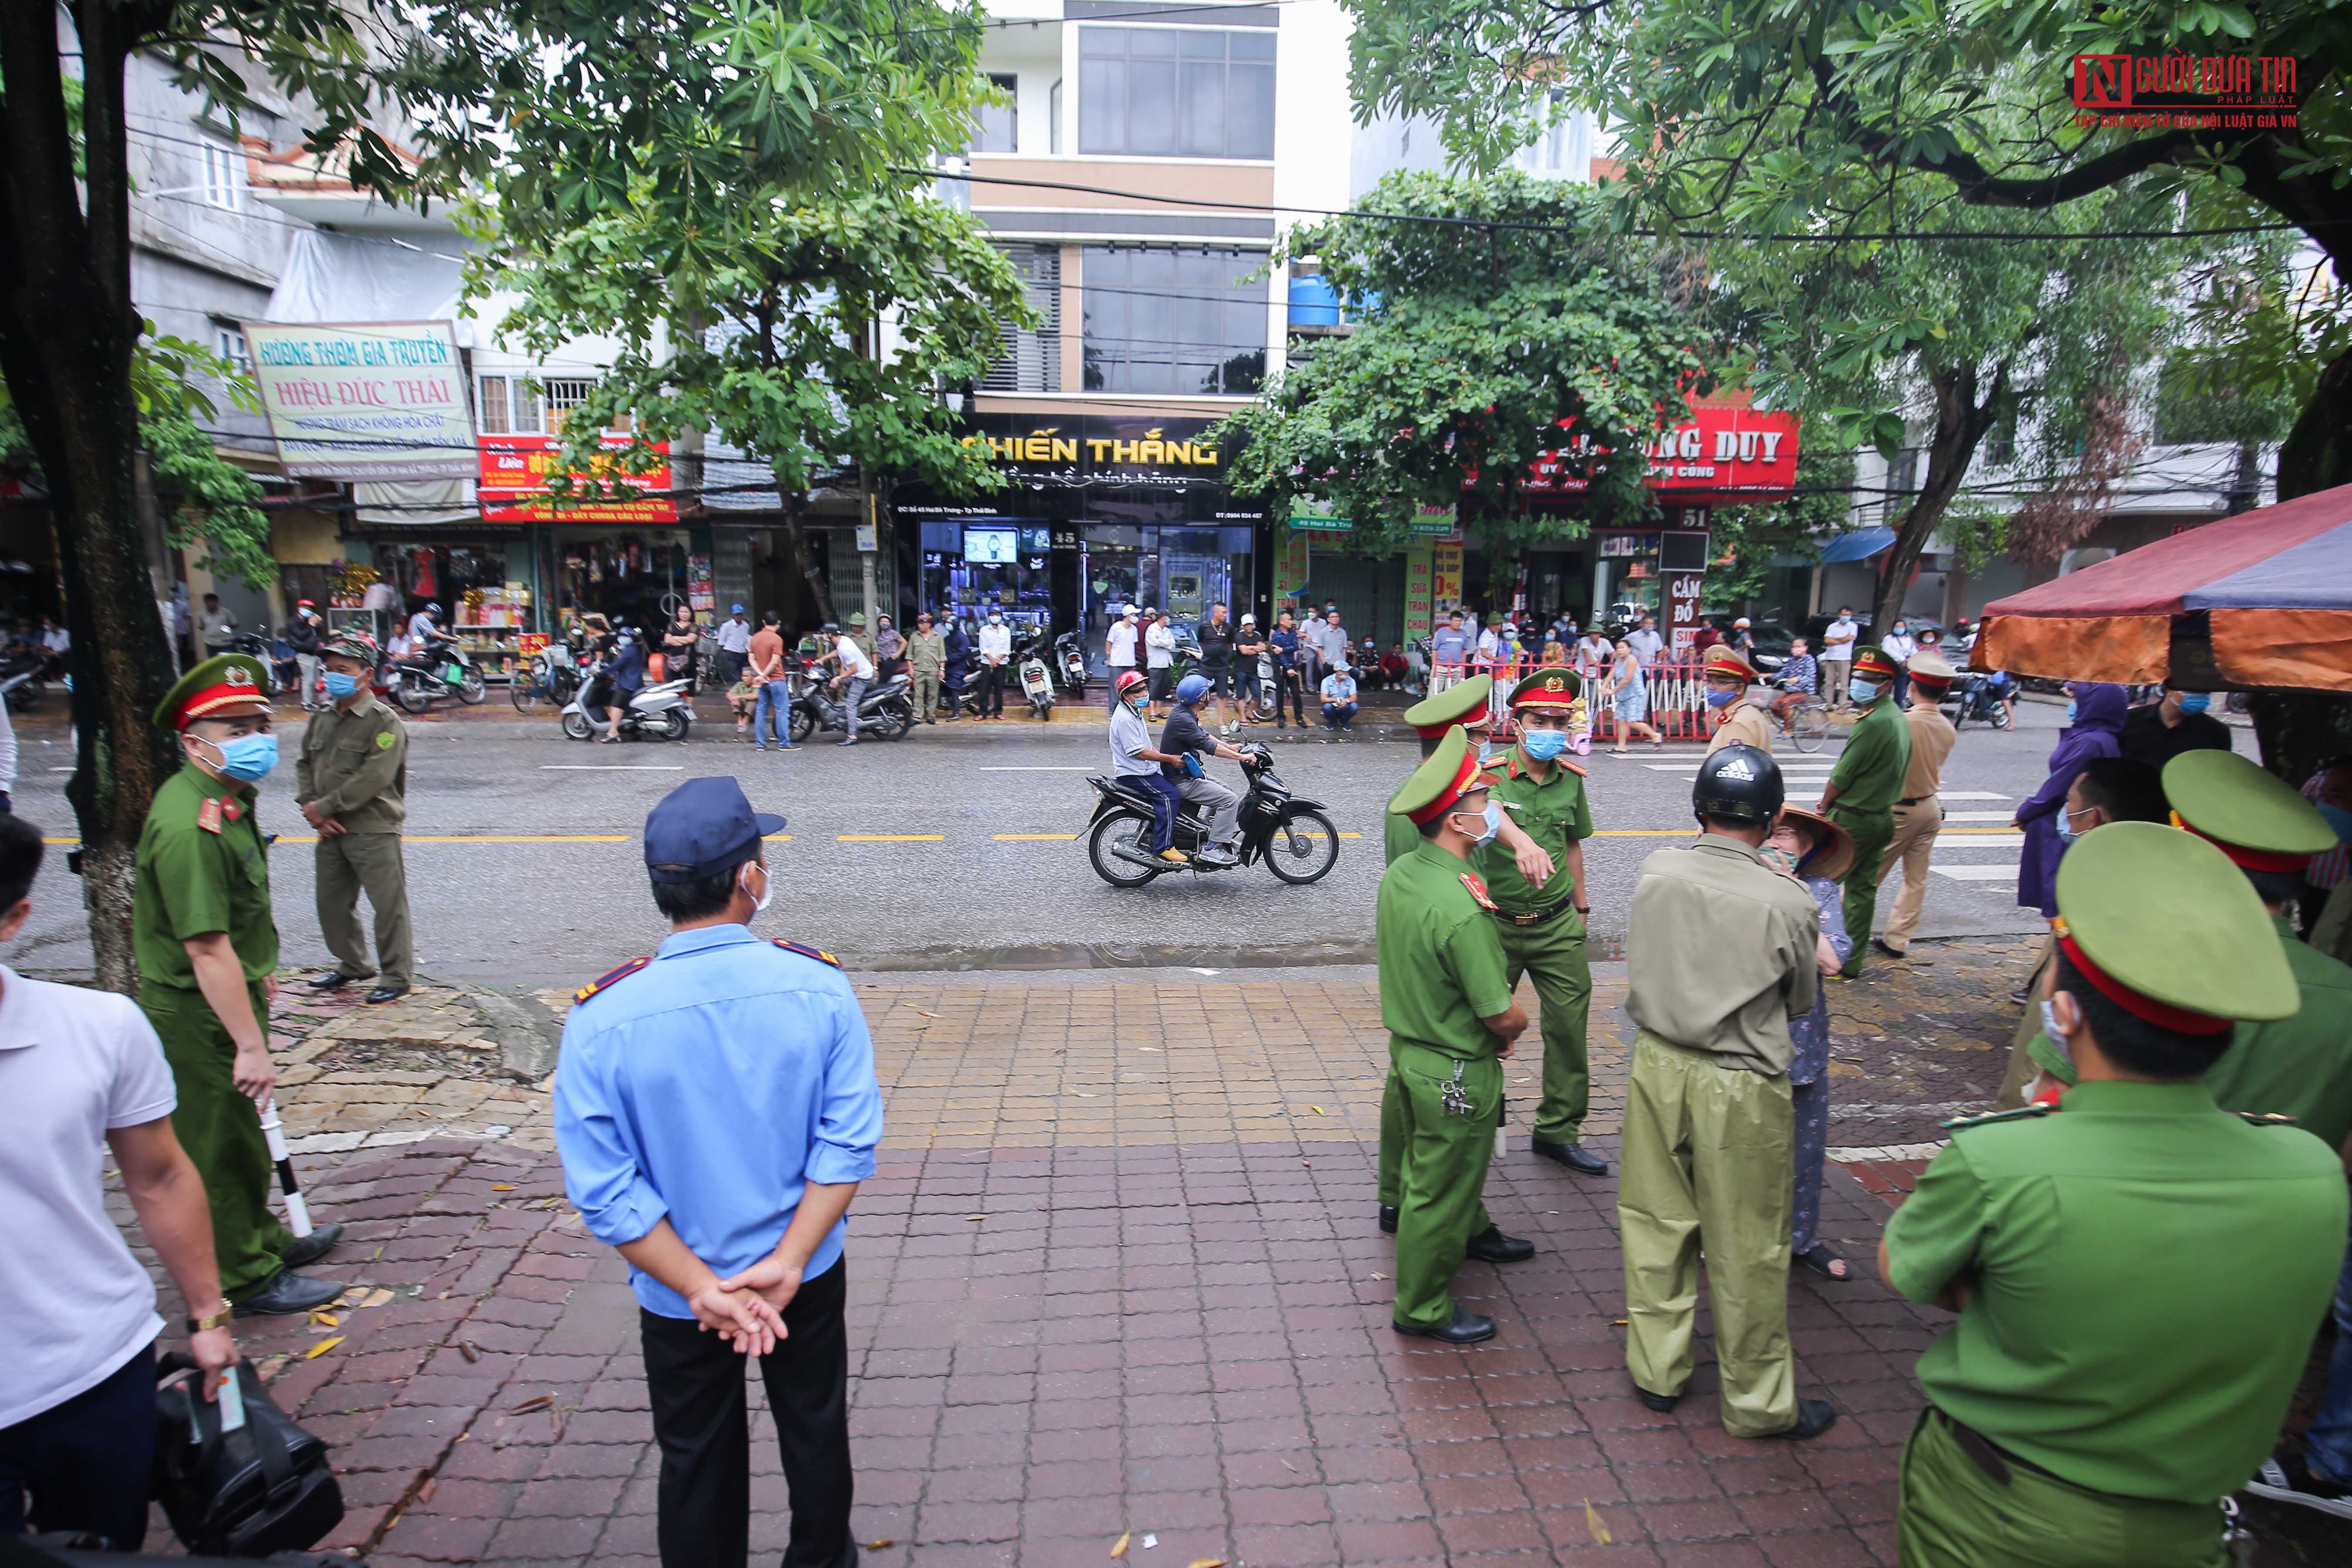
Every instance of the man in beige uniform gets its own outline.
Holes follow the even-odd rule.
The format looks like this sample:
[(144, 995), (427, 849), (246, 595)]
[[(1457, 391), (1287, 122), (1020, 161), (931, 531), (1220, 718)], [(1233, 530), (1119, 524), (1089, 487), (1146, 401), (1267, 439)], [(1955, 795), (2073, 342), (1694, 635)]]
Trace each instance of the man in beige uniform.
[(1773, 725), (1764, 707), (1747, 700), (1747, 694), (1756, 678), (1754, 669), (1738, 650), (1723, 643), (1708, 649), (1704, 667), (1704, 681), (1711, 731), (1708, 755), (1735, 744), (1750, 745), (1769, 754), (1772, 750)]
[(1900, 863), (1904, 880), (1886, 931), (1871, 944), (1890, 957), (1905, 958), (1922, 912), (1935, 840), (1944, 818), (1938, 796), (1941, 771), (1958, 737), (1954, 726), (1940, 713), (1939, 705), (1958, 672), (1940, 655), (1923, 649), (1906, 663), (1912, 690), (1906, 716), (1911, 737), (1910, 760), (1902, 793), (1893, 806), (1894, 832), (1881, 868)]
[(1811, 1012), (1817, 995), (1818, 908), (1803, 884), (1766, 866), (1759, 849), (1780, 817), (1785, 785), (1771, 757), (1750, 746), (1729, 746), (1702, 761), (1692, 801), (1703, 834), (1693, 847), (1657, 850), (1643, 863), (1627, 933), (1629, 1009), (1638, 1027), (1623, 1121), (1619, 1209), (1628, 1312), (1627, 1361), (1637, 1397), (1653, 1411), (1672, 1410), (1694, 1373), (1699, 1257), (1706, 1256), (1721, 1373), (1720, 1419), (1733, 1436), (1813, 1438), (1835, 1422), (1828, 1403), (1797, 1397), (1786, 1308), (1793, 1200), (1794, 1119), (1788, 1069), (1795, 1057), (1788, 1021)]

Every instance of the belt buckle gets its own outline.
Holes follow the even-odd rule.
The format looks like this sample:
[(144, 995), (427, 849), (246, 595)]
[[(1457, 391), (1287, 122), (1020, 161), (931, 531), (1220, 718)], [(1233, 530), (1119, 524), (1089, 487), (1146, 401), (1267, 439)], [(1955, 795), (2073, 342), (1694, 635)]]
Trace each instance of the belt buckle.
[(1516, 925), (1521, 927), (1529, 927), (1539, 923), (1544, 917), (1539, 913), (1515, 913), (1508, 916)]

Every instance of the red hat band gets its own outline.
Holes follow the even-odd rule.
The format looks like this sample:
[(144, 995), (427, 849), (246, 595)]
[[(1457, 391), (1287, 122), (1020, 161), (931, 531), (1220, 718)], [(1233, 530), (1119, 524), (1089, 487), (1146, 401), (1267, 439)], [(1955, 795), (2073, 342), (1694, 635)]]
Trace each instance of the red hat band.
[(183, 730), (191, 722), (205, 718), (222, 708), (259, 704), (266, 708), (268, 700), (246, 670), (237, 667), (230, 671), (231, 679), (220, 684), (198, 689), (184, 701), (176, 717), (177, 727)]
[(1857, 657), (1853, 666), (1853, 674), (1892, 678), (1898, 673), (1891, 659), (1876, 649)]
[(2053, 924), (2060, 950), (2092, 985), (2126, 1012), (2154, 1025), (2190, 1035), (2215, 1035), (2230, 1030), (2234, 1021), (2164, 1004), (2129, 987), (2105, 972), (2086, 957), (2065, 927), (2063, 917)]
[(2245, 869), (2270, 872), (2292, 872), (2305, 870), (2315, 856), (2261, 851), (2236, 845), (2205, 833), (2184, 821), (2178, 811), (2169, 814), (2172, 824), (2213, 845), (2235, 864)]
[(1417, 826), (1424, 826), (1444, 815), (1458, 802), (1470, 784), (1478, 777), (1480, 767), (1475, 752), (1466, 752), (1461, 767), (1448, 788), (1428, 805), (1408, 814), (1408, 819)]

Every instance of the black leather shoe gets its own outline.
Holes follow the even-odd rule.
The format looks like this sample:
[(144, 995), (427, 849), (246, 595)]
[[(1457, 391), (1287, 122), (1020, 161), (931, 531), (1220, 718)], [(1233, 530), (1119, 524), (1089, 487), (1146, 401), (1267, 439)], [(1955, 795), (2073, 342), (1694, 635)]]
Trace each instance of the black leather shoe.
[(1384, 1234), (1395, 1235), (1398, 1229), (1400, 1212), (1398, 1205), (1380, 1205), (1378, 1222), (1380, 1230)]
[(363, 999), (365, 1003), (374, 1005), (387, 1004), (398, 1000), (407, 994), (406, 989), (388, 986), (379, 986), (368, 992)]
[(1533, 1257), (1536, 1249), (1532, 1241), (1506, 1236), (1496, 1226), (1490, 1225), (1486, 1230), (1470, 1238), (1465, 1247), (1465, 1255), (1469, 1258), (1497, 1264), (1523, 1261)]
[(1792, 1440), (1806, 1440), (1818, 1436), (1831, 1428), (1837, 1421), (1837, 1413), (1827, 1401), (1800, 1398), (1798, 1421), (1792, 1427), (1767, 1436)]
[(335, 990), (354, 983), (357, 977), (343, 974), (340, 971), (331, 971), (327, 973), (311, 977), (304, 983), (310, 989), (322, 993)]
[(2022, 1005), (2028, 1003), (2032, 998), (2032, 988), (2030, 984), (2017, 987), (2010, 993), (2009, 999), (2012, 1004)]
[(1637, 1398), (1645, 1407), (1654, 1412), (1663, 1414), (1672, 1412), (1679, 1405), (1681, 1394), (1656, 1394), (1643, 1388), (1636, 1384), (1633, 1391)]
[(1454, 1345), (1467, 1345), (1494, 1338), (1497, 1331), (1494, 1320), (1456, 1306), (1449, 1323), (1434, 1327), (1420, 1327), (1392, 1321), (1392, 1328), (1401, 1334), (1429, 1339)]
[(296, 1239), (281, 1256), (281, 1261), (289, 1269), (301, 1268), (322, 1258), (338, 1244), (345, 1227), (340, 1223), (331, 1223), (316, 1226), (309, 1235)]
[(1871, 940), (1870, 946), (1872, 950), (1894, 959), (1903, 960), (1907, 957), (1906, 952), (1893, 947), (1881, 938), (1874, 936)]
[(1560, 1143), (1531, 1139), (1530, 1147), (1535, 1155), (1555, 1162), (1580, 1173), (1591, 1175), (1607, 1175), (1610, 1168), (1605, 1161), (1585, 1150), (1578, 1143)]
[(344, 1288), (341, 1284), (299, 1275), (289, 1268), (281, 1270), (261, 1290), (233, 1306), (234, 1316), (241, 1318), (258, 1314), (287, 1315), (314, 1310), (341, 1297)]

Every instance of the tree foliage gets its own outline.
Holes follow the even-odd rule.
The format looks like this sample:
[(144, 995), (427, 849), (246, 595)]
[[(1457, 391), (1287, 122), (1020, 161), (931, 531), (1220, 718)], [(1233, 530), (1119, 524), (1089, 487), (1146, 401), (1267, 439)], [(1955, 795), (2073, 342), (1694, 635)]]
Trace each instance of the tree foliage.
[(1685, 416), (1687, 396), (1712, 384), (1694, 314), (1697, 281), (1672, 251), (1608, 236), (1589, 190), (1507, 172), (1474, 181), (1423, 174), (1391, 174), (1361, 205), (1390, 217), (1342, 216), (1292, 231), (1274, 258), (1318, 258), (1324, 277), (1350, 304), (1356, 330), (1273, 380), (1260, 403), (1230, 417), (1225, 439), (1245, 443), (1230, 469), (1233, 487), (1282, 506), (1303, 495), (1328, 501), (1369, 540), (1391, 546), (1406, 540), (1415, 506), (1478, 503), (1483, 526), (1496, 542), (1583, 532), (1581, 521), (1562, 516), (1525, 518), (1518, 504), (1529, 466), (1545, 452), (1574, 450), (1570, 467), (1588, 480), (1588, 512), (1638, 517), (1656, 504), (1643, 484), (1646, 443)]
[(1820, 540), (1837, 531), (1848, 513), (1855, 468), (1854, 451), (1814, 437), (1811, 431), (1801, 444), (1793, 493), (1787, 500), (1714, 508), (1711, 523), (1711, 548), (1715, 553), (1704, 578), (1705, 607), (1711, 612), (1753, 609), (1766, 590), (1775, 557), (1788, 556), (1807, 563), (1818, 559)]

